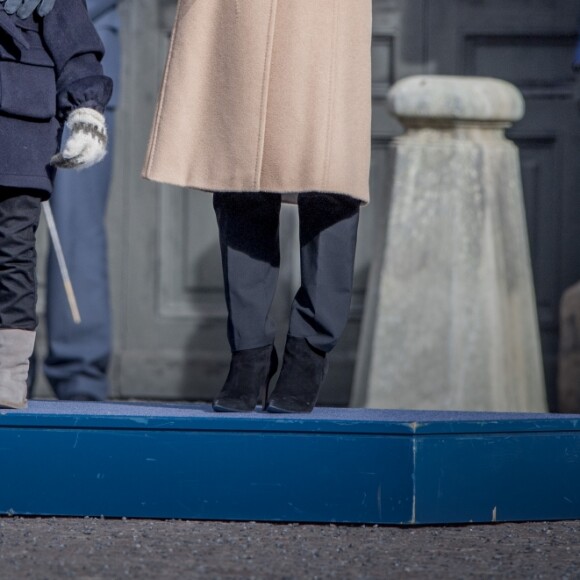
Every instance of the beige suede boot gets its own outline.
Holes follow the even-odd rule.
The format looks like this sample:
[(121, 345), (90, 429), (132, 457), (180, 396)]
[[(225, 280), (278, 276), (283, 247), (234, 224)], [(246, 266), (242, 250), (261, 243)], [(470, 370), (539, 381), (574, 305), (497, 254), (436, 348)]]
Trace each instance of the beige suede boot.
[(33, 352), (36, 332), (32, 331), (16, 329), (0, 329), (0, 407), (5, 407), (17, 409), (26, 408), (27, 404), (27, 380), (29, 365), (29, 359)]

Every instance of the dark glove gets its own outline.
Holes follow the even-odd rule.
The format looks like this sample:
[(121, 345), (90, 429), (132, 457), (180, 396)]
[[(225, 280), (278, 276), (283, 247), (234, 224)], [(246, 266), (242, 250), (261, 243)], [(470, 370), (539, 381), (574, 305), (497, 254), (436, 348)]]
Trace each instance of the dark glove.
[(18, 17), (23, 19), (27, 18), (37, 9), (38, 15), (42, 17), (48, 14), (52, 9), (55, 3), (55, 0), (0, 0), (0, 8), (4, 9), (8, 14), (12, 14), (16, 13)]

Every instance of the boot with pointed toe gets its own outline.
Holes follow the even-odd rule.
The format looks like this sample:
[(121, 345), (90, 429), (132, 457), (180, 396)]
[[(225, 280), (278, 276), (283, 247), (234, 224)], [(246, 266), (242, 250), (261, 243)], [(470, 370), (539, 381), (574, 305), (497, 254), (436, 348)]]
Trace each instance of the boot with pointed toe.
[(278, 365), (278, 358), (274, 346), (269, 346), (233, 352), (228, 376), (223, 387), (213, 403), (213, 409), (217, 412), (246, 412), (253, 411), (256, 407), (261, 389), (265, 390), (264, 400), (267, 400), (269, 383), (276, 372)]
[(316, 404), (321, 387), (328, 370), (328, 361), (324, 352), (314, 348), (303, 338), (288, 336), (286, 344), (282, 368), (278, 381), (270, 399), (267, 403), (266, 410), (271, 413), (310, 413)]
[(16, 329), (0, 329), (0, 407), (16, 409), (27, 408), (27, 381), (29, 366), (29, 359), (33, 352), (35, 339), (35, 331)]

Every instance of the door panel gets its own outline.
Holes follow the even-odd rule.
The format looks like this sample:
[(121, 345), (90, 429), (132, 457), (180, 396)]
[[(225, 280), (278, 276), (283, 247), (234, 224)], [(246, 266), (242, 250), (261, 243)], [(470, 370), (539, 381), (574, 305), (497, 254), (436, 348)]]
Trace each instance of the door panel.
[(438, 73), (497, 77), (515, 84), (522, 92), (526, 101), (526, 117), (507, 133), (520, 149), (524, 192), (549, 402), (551, 410), (556, 408), (555, 388), (557, 363), (559, 302), (565, 288), (580, 278), (580, 254), (576, 248), (580, 224), (579, 202), (580, 184), (577, 159), (579, 154), (580, 122), (573, 100), (573, 75), (571, 64), (577, 36), (577, 27), (580, 5), (574, 0), (433, 0), (430, 4), (428, 28), (438, 34), (431, 34), (428, 49), (429, 58)]

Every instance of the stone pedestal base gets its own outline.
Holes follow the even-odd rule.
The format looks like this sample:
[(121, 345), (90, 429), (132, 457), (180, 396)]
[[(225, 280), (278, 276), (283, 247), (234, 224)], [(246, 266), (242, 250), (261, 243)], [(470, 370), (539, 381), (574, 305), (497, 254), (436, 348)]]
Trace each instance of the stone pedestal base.
[(392, 156), (393, 184), (389, 196), (388, 224), (379, 232), (367, 298), (352, 403), (356, 406), (387, 408), (508, 411), (544, 411), (546, 405), (538, 327), (523, 206), (518, 153), (516, 147), (504, 137), (505, 122), (442, 121), (423, 128), (405, 118), (409, 130), (393, 144)]

